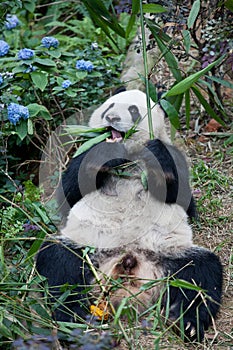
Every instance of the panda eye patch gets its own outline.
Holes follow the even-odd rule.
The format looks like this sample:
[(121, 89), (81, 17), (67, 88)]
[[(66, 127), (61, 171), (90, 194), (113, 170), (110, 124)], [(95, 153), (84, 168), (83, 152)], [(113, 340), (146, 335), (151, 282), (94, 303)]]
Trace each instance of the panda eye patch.
[(138, 121), (142, 118), (141, 117), (138, 107), (136, 105), (132, 105), (130, 106), (129, 106), (128, 110), (131, 115), (133, 123), (134, 122)]
[(113, 107), (114, 107), (115, 103), (111, 103), (113, 104), (110, 104), (106, 110), (101, 114), (101, 118), (103, 119), (106, 113)]

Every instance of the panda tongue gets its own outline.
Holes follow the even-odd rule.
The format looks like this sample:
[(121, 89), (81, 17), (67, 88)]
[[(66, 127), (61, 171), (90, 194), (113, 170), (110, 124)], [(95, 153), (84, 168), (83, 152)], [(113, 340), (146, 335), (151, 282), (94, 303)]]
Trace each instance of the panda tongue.
[(118, 141), (122, 140), (122, 136), (120, 132), (114, 129), (111, 130), (112, 135), (112, 139), (115, 140), (120, 140)]

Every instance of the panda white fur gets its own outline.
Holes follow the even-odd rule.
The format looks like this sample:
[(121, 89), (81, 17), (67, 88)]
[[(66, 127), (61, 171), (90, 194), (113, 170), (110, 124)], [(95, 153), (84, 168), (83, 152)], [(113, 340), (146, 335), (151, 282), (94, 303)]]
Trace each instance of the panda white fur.
[[(37, 257), (37, 268), (40, 274), (47, 277), (52, 297), (51, 302), (57, 301), (64, 291), (64, 285), (72, 285), (72, 292), (63, 304), (57, 307), (54, 312), (54, 319), (61, 321), (75, 321), (86, 316), (89, 312), (89, 305), (102, 296), (92, 269), (86, 261), (84, 251), (86, 246), (95, 247), (94, 252), (90, 253), (90, 258), (102, 284), (105, 288), (105, 293), (102, 297), (109, 300), (116, 309), (123, 298), (135, 295), (134, 306), (141, 312), (155, 304), (164, 285), (160, 283), (142, 292), (141, 288), (144, 283), (170, 276), (184, 280), (202, 287), (209, 294), (206, 299), (196, 291), (189, 289), (184, 290), (170, 286), (169, 291), (163, 298), (164, 306), (169, 304), (169, 320), (174, 321), (180, 319), (181, 309), (184, 313), (183, 319), (185, 338), (190, 341), (202, 340), (206, 330), (217, 313), (221, 302), (222, 284), (222, 266), (217, 256), (208, 250), (194, 245), (192, 239), (192, 232), (188, 217), (196, 217), (195, 204), (190, 190), (188, 170), (185, 158), (180, 151), (169, 143), (164, 126), (164, 114), (158, 105), (152, 112), (156, 138), (149, 141), (144, 138), (147, 121), (143, 118), (146, 113), (146, 98), (144, 93), (136, 90), (122, 92), (111, 97), (92, 114), (89, 125), (93, 127), (107, 126), (112, 132), (112, 137), (119, 142), (102, 142), (72, 160), (63, 176), (62, 183), (65, 197), (71, 208), (65, 226), (54, 240), (49, 240), (44, 243)], [(123, 133), (127, 132), (137, 120), (137, 129), (143, 128), (128, 140), (123, 141)], [(111, 289), (111, 281), (121, 278), (122, 287)], [(89, 294), (84, 292), (89, 285), (95, 286)]]

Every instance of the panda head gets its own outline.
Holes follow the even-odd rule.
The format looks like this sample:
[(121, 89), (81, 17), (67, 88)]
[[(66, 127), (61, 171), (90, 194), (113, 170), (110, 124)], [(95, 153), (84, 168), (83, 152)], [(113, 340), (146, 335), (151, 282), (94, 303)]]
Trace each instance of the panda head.
[[(128, 91), (124, 91), (112, 96), (108, 99), (98, 108), (92, 114), (88, 125), (93, 128), (105, 127), (112, 131), (112, 140), (121, 141), (124, 137), (125, 133), (135, 126), (136, 126), (136, 130), (140, 130), (140, 138), (136, 132), (136, 137), (143, 141), (149, 140), (149, 133), (147, 109), (147, 101), (146, 94), (138, 90), (130, 90)], [(164, 119), (164, 113), (159, 105), (150, 100), (154, 134), (155, 138), (159, 138), (165, 142), (170, 143), (170, 140), (165, 130)]]

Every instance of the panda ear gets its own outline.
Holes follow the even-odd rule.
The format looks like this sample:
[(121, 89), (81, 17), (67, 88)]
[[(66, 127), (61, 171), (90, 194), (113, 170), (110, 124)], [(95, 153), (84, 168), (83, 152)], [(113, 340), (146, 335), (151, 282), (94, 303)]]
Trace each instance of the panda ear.
[(113, 95), (119, 94), (120, 93), (126, 91), (126, 90), (125, 86), (120, 86), (113, 91)]

